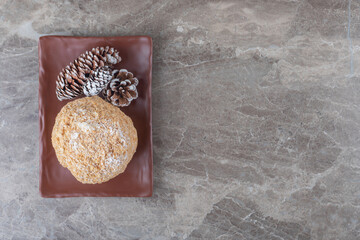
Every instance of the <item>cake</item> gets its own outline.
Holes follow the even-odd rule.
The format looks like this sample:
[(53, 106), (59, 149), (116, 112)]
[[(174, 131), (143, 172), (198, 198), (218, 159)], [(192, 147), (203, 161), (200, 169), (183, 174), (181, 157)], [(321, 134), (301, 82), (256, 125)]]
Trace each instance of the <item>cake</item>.
[(52, 133), (52, 144), (55, 150), (58, 161), (61, 165), (69, 170), (76, 179), (82, 183), (89, 184), (94, 184), (106, 182), (124, 172), (127, 166), (131, 160), (136, 150), (138, 142), (137, 132), (131, 119), (118, 108), (96, 96), (77, 99), (66, 104), (57, 115)]

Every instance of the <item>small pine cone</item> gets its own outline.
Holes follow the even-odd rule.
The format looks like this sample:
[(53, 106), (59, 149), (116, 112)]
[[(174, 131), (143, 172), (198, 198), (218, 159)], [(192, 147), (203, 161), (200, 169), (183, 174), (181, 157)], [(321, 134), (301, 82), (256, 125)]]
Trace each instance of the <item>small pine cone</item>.
[(105, 87), (110, 81), (112, 78), (112, 71), (111, 67), (107, 66), (97, 68), (89, 81), (87, 81), (83, 87), (83, 91), (86, 96), (94, 96), (99, 94)]
[(96, 69), (106, 66), (110, 66), (118, 63), (122, 60), (117, 50), (108, 46), (106, 47), (100, 47), (94, 48), (90, 51), (87, 51), (79, 56), (79, 57), (67, 66), (59, 73), (56, 84), (56, 94), (59, 100), (71, 99), (80, 95), (83, 93), (83, 87), (87, 81), (93, 80), (91, 76), (95, 74)]
[(106, 100), (116, 106), (124, 107), (129, 105), (134, 98), (135, 100), (138, 96), (138, 93), (136, 87), (138, 84), (138, 79), (130, 72), (125, 69), (121, 69), (120, 71), (116, 70), (113, 71), (113, 79), (109, 83), (105, 89), (103, 90), (103, 94)]

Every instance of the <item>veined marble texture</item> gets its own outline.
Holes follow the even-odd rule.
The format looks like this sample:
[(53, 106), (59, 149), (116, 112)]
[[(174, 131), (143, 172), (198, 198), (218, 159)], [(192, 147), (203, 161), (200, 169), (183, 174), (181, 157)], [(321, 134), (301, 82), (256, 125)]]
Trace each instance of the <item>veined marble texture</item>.
[[(58, 1), (0, 0), (0, 239), (214, 239), (298, 239), (351, 240), (360, 239), (360, 0), (279, 0), (169, 1), (165, 0), (143, 1)], [(39, 36), (50, 34), (85, 36), (150, 35), (154, 42), (153, 80), (154, 195), (150, 198), (86, 198), (44, 199), (39, 196), (38, 109), (38, 64), (37, 45)]]

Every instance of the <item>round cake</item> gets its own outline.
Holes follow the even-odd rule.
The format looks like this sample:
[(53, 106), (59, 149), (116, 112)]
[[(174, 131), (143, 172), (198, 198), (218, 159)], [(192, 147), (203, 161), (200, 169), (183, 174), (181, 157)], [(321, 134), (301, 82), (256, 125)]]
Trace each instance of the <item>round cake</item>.
[(124, 171), (135, 153), (138, 143), (137, 132), (131, 119), (118, 108), (106, 102), (98, 96), (92, 96), (75, 100), (66, 104), (57, 115), (52, 133), (52, 143), (56, 153), (58, 160), (63, 167), (68, 168), (74, 177), (82, 183), (93, 184), (105, 182), (115, 177)]

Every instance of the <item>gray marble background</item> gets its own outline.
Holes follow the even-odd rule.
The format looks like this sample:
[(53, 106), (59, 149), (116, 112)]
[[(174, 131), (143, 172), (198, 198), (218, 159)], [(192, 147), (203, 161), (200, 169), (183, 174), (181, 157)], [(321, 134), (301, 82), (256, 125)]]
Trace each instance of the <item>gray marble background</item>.
[[(134, 1), (54, 1), (0, 0), (0, 239), (275, 239), (360, 239), (360, 93), (360, 1), (328, 0), (218, 1)], [(50, 34), (85, 36), (150, 35), (154, 43), (153, 88), (154, 193), (152, 198), (89, 198), (41, 199), (38, 190), (38, 65), (37, 44), (39, 36)]]

